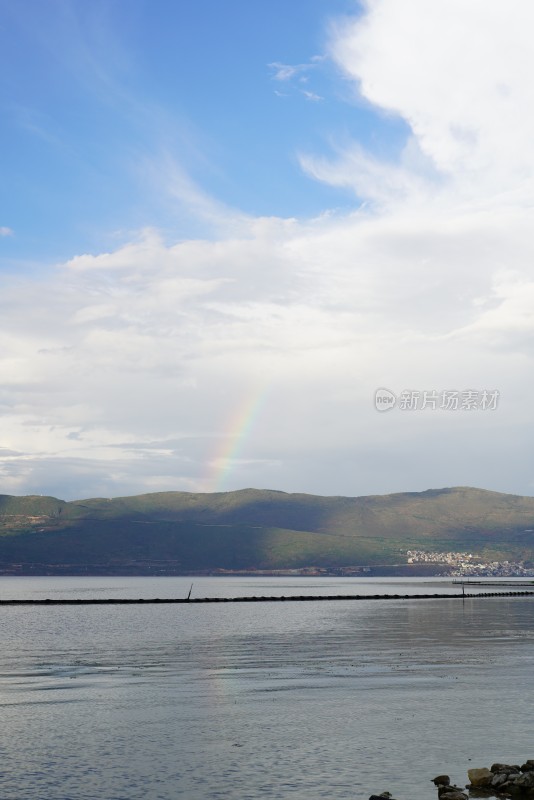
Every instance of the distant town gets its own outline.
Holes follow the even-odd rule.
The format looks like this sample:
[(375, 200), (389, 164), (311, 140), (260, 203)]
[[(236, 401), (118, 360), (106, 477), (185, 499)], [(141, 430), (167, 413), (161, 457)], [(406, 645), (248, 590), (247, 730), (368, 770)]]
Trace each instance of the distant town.
[(472, 577), (476, 576), (495, 577), (534, 577), (534, 567), (528, 566), (522, 561), (487, 561), (475, 554), (464, 552), (429, 552), (421, 550), (406, 550), (407, 564), (424, 564), (433, 563), (441, 565), (447, 565), (447, 569), (444, 575), (456, 577)]

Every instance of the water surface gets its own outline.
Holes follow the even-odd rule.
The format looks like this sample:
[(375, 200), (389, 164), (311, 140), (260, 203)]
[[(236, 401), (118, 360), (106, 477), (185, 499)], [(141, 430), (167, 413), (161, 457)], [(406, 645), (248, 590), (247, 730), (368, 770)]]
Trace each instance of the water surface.
[[(7, 607), (0, 609), (0, 797), (4, 800), (46, 800), (213, 798), (361, 798), (390, 789), (398, 800), (434, 800), (435, 791), (428, 779), (443, 771), (465, 784), (467, 767), (534, 757), (532, 690), (534, 598), (520, 598), (287, 603), (192, 606)], [(160, 578), (11, 578), (0, 581), (1, 597), (134, 596), (186, 596), (192, 579)], [(370, 579), (193, 579), (194, 589), (206, 596), (326, 593), (371, 593), (429, 592), (427, 581), (383, 581), (378, 589)]]

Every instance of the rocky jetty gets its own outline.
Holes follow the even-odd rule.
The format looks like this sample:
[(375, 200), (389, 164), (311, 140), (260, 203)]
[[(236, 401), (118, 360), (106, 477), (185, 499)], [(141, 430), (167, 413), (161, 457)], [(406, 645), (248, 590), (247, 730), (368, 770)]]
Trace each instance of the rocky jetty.
[(530, 759), (521, 765), (496, 762), (490, 768), (468, 769), (468, 777), (470, 782), (466, 787), (470, 792), (475, 791), (479, 794), (504, 796), (505, 797), (530, 798), (534, 799), (534, 759)]
[[(495, 796), (502, 798), (511, 797), (515, 800), (534, 800), (534, 759), (528, 759), (521, 765), (496, 762), (489, 767), (473, 768), (468, 770), (469, 783), (465, 787), (469, 794), (459, 787), (451, 783), (449, 775), (443, 774), (431, 779), (438, 791), (438, 800), (471, 800), (475, 798)], [(369, 800), (393, 800), (392, 793), (384, 792), (379, 795), (371, 795)]]

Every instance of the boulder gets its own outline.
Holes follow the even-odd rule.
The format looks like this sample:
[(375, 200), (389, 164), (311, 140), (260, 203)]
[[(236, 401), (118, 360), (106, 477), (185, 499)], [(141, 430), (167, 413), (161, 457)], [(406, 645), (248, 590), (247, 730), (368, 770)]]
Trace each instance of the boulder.
[(534, 771), (534, 759), (528, 759), (520, 768), (522, 772), (527, 772)]
[[(495, 788), (507, 782), (508, 778), (506, 772), (497, 772), (493, 776), (491, 782), (491, 786)], [(494, 771), (492, 768), (491, 772), (494, 773)]]
[(513, 781), (507, 780), (506, 782), (497, 787), (496, 791), (500, 793), (511, 794), (513, 791), (515, 787), (515, 783)]
[(534, 788), (534, 770), (525, 772), (514, 780), (514, 785), (523, 789), (527, 789)]
[(473, 788), (486, 787), (490, 785), (493, 778), (492, 772), (486, 768), (473, 768), (468, 770), (468, 777)]
[(462, 792), (461, 788), (454, 785), (447, 784), (449, 785), (438, 785), (438, 798), (440, 798), (445, 794), (456, 792)]
[(371, 795), (368, 800), (393, 800), (391, 793), (387, 792), (384, 792), (379, 795)]
[(459, 791), (452, 791), (444, 793), (440, 796), (440, 800), (468, 800), (468, 796), (466, 793)]
[(495, 763), (490, 767), (490, 771), (495, 774), (498, 773), (506, 773), (506, 774), (519, 772), (521, 768), (517, 765), (510, 765), (502, 763)]
[(447, 775), (440, 775), (430, 780), (437, 786), (444, 785), (449, 785), (450, 783), (450, 777)]

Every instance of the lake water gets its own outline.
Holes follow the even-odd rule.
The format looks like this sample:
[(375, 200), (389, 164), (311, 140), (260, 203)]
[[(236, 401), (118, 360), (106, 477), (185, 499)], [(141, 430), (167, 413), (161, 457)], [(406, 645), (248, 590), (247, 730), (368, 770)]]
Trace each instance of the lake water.
[[(398, 800), (438, 800), (430, 778), (444, 771), (462, 786), (470, 766), (490, 766), (493, 761), (519, 762), (534, 757), (534, 597), (433, 600), (353, 601), (207, 605), (2, 607), (0, 611), (0, 800), (132, 800), (293, 798), (297, 800), (363, 798), (389, 789)], [(185, 597), (193, 581), (193, 596), (220, 596), (318, 594), (402, 594), (461, 591), (446, 581), (282, 578), (0, 578), (0, 598), (87, 597)]]

